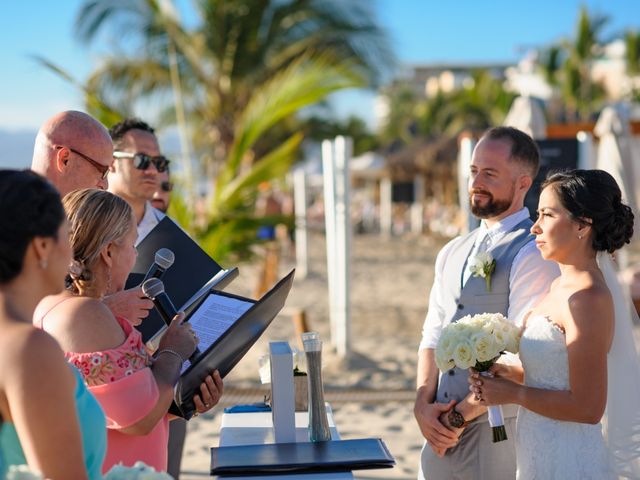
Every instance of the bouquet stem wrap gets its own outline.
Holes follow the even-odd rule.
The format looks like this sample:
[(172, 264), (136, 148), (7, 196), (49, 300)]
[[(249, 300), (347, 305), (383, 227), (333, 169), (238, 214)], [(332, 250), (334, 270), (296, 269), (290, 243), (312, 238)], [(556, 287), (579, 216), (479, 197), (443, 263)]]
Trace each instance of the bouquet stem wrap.
[[(501, 405), (496, 406), (488, 406), (488, 420), (491, 427), (492, 427), (493, 441), (495, 443), (508, 439), (504, 425), (504, 419)], [(483, 371), (479, 373), (481, 376), (490, 377), (494, 376), (489, 372)]]

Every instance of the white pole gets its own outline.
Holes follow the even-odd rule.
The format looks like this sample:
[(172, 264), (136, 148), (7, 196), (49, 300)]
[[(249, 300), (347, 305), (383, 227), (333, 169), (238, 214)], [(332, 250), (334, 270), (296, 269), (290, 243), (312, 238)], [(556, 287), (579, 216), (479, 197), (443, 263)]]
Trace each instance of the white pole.
[(593, 137), (591, 133), (583, 131), (579, 131), (577, 134), (578, 146), (578, 156), (577, 169), (595, 169), (597, 164), (597, 157), (593, 141)]
[(458, 181), (459, 205), (463, 214), (463, 233), (467, 233), (477, 227), (477, 219), (471, 214), (469, 203), (468, 186), (469, 172), (473, 150), (475, 143), (474, 139), (470, 137), (463, 137), (460, 141), (458, 163)]
[(392, 185), (390, 177), (383, 177), (380, 182), (380, 231), (383, 236), (388, 237), (391, 235), (392, 227)]
[(303, 168), (299, 168), (294, 171), (293, 178), (294, 194), (295, 232), (296, 270), (296, 276), (301, 279), (306, 279), (308, 272), (308, 249), (307, 226), (307, 198), (305, 173)]
[(350, 260), (351, 224), (349, 206), (350, 189), (349, 162), (352, 150), (352, 143), (351, 138), (339, 136), (335, 140), (335, 152), (336, 220), (336, 234), (335, 241), (336, 263), (336, 289), (334, 290), (336, 297), (335, 309), (336, 343), (337, 354), (342, 358), (350, 353)]
[(334, 146), (332, 141), (326, 140), (322, 142), (322, 155), (323, 171), (325, 227), (327, 258), (328, 301), (331, 338), (332, 344), (337, 348), (336, 341), (335, 308), (336, 294), (335, 290), (336, 286), (335, 282), (336, 272), (336, 252), (335, 246), (336, 230), (335, 207), (336, 203), (335, 184), (335, 171)]
[(411, 208), (411, 229), (413, 234), (422, 234), (423, 230), (424, 214), (424, 192), (425, 188), (424, 181), (424, 177), (419, 173), (414, 179), (413, 185), (414, 195), (414, 199)]

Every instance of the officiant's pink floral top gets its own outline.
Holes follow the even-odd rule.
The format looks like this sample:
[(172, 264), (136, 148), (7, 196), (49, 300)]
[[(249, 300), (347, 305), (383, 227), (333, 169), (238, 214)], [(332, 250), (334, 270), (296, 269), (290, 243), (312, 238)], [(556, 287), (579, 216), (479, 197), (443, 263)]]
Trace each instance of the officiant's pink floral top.
[(127, 338), (124, 343), (114, 349), (96, 352), (84, 353), (77, 353), (69, 352), (65, 353), (66, 358), (81, 372), (88, 386), (95, 386), (117, 381), (126, 376), (131, 375), (140, 370), (151, 365), (151, 360), (142, 341), (140, 332), (131, 326), (127, 320), (117, 318)]
[[(138, 460), (162, 472), (167, 470), (168, 414), (146, 435), (136, 435), (125, 433), (121, 430), (134, 425), (145, 417), (156, 405), (159, 399), (159, 390), (151, 369), (152, 359), (146, 350), (140, 333), (125, 318), (115, 317), (126, 336), (124, 343), (115, 348), (101, 351), (81, 353), (65, 352), (65, 356), (70, 363), (77, 367), (89, 389), (101, 405), (107, 417), (107, 452), (102, 469), (103, 473), (120, 463), (126, 466), (133, 466)], [(40, 321), (40, 327), (44, 329), (45, 315)]]
[(133, 466), (138, 460), (161, 471), (167, 470), (168, 415), (163, 418), (148, 435), (132, 435), (120, 431), (135, 424), (147, 415), (157, 404), (159, 397), (159, 390), (151, 369), (151, 359), (146, 350), (140, 333), (124, 318), (116, 317), (126, 336), (125, 342), (113, 349), (87, 353), (65, 352), (67, 359), (79, 369), (92, 393), (96, 396), (107, 416), (108, 441), (106, 458), (102, 468), (104, 473), (113, 466), (122, 463), (126, 466)]

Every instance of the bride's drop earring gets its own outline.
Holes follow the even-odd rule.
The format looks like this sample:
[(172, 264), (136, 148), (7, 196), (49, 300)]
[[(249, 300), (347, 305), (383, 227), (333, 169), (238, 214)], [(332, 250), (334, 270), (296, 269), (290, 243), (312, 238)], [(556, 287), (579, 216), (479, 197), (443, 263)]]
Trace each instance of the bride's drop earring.
[(578, 235), (578, 239), (580, 239), (580, 240), (584, 237), (581, 235), (582, 234)]
[(48, 265), (48, 261), (45, 259), (41, 259), (39, 262), (40, 267), (44, 270), (46, 269)]

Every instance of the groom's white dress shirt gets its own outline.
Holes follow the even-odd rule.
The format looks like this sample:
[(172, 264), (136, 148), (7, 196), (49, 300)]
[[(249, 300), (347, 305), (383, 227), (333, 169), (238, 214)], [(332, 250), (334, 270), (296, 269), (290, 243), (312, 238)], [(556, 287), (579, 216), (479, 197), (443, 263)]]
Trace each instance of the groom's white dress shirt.
[[(524, 314), (535, 305), (548, 290), (551, 283), (560, 273), (557, 263), (550, 261), (544, 261), (533, 240), (523, 247), (515, 257), (511, 267), (509, 281), (509, 299), (508, 318), (518, 324), (522, 322)], [(434, 281), (430, 294), (428, 311), (423, 327), (422, 338), (419, 349), (436, 348), (442, 329), (449, 320), (444, 318), (442, 278), (445, 266), (444, 261), (452, 247), (462, 240), (462, 237), (457, 237), (442, 248), (436, 259)], [(470, 257), (479, 251), (480, 246), (489, 253), (505, 234), (512, 230), (515, 226), (529, 217), (528, 208), (524, 208), (488, 228), (482, 220)], [(461, 272), (465, 281), (469, 276), (469, 271)]]

